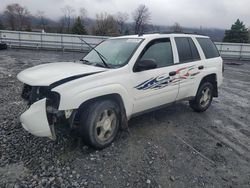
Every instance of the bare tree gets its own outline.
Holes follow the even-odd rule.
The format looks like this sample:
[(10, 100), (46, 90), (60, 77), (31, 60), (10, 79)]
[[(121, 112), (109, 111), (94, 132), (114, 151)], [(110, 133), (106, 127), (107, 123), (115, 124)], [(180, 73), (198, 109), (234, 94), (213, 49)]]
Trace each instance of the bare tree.
[(80, 7), (80, 18), (81, 20), (85, 20), (87, 17), (87, 10), (86, 9), (82, 7), (81, 9)]
[(45, 15), (44, 11), (38, 11), (37, 14), (37, 16), (40, 20), (39, 26), (40, 25), (44, 31), (45, 29), (46, 31), (46, 27), (48, 23), (46, 18)]
[(62, 11), (64, 14), (64, 19), (67, 29), (67, 33), (70, 33), (71, 24), (71, 20), (74, 12), (75, 12), (75, 8), (74, 10), (71, 6), (67, 5), (63, 8), (62, 7)]
[(116, 21), (114, 17), (113, 16), (106, 13), (96, 14), (96, 25), (94, 29), (93, 28), (93, 33), (97, 35), (108, 36), (117, 36), (119, 32), (118, 29)]
[(171, 29), (171, 31), (178, 33), (184, 32), (183, 31), (183, 30), (180, 24), (176, 22), (170, 29)]
[(28, 10), (24, 7), (20, 6), (21, 5), (14, 3), (16, 4), (13, 4), (7, 5), (5, 12), (6, 18), (7, 16), (7, 21), (12, 30), (17, 30), (15, 29), (22, 30), (26, 27), (29, 27), (30, 25), (29, 20), (30, 14)]
[(135, 34), (139, 34), (144, 32), (145, 31), (145, 27), (149, 22), (151, 18), (151, 14), (147, 6), (142, 4), (143, 5), (139, 5), (139, 7), (134, 11), (132, 15), (134, 20), (134, 28)]
[(121, 12), (118, 12), (116, 15), (116, 19), (119, 31), (120, 34), (124, 34), (125, 30), (124, 32), (125, 28), (123, 27), (125, 26), (125, 22), (128, 20), (129, 16), (128, 14), (124, 12), (125, 13)]
[(65, 21), (64, 17), (61, 17), (58, 22), (57, 29), (57, 31), (55, 32), (60, 33), (64, 33), (65, 25)]
[(81, 9), (80, 7), (79, 13), (80, 11), (80, 15), (79, 15), (81, 22), (82, 25), (85, 26), (85, 23), (87, 19), (87, 10), (86, 9), (82, 7)]

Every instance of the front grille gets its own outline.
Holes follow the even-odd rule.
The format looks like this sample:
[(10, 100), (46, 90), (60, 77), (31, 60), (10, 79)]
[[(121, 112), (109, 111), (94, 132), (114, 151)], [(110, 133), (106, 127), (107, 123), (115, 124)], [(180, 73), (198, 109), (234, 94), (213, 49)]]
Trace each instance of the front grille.
[(30, 86), (26, 84), (24, 84), (21, 96), (23, 99), (28, 101), (31, 94), (32, 86)]
[(28, 105), (30, 105), (37, 101), (42, 99), (46, 97), (48, 93), (48, 88), (44, 86), (38, 87), (40, 86), (32, 86), (25, 84), (24, 83), (22, 94), (22, 98), (28, 102)]

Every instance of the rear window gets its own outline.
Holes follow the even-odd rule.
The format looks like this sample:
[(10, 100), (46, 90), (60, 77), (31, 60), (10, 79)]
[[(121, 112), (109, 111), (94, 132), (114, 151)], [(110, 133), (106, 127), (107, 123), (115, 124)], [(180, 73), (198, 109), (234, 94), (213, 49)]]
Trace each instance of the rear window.
[(208, 59), (213, 58), (221, 56), (220, 55), (215, 45), (211, 40), (212, 39), (206, 38), (197, 38), (198, 41), (204, 53), (206, 58)]
[(191, 50), (192, 54), (193, 60), (200, 60), (200, 56), (196, 47), (192, 39), (190, 38), (188, 38)]
[(177, 46), (179, 58), (179, 62), (182, 63), (189, 62), (197, 60), (200, 60), (200, 57), (197, 49), (192, 39), (187, 37), (178, 37), (174, 39), (176, 40), (175, 41)]

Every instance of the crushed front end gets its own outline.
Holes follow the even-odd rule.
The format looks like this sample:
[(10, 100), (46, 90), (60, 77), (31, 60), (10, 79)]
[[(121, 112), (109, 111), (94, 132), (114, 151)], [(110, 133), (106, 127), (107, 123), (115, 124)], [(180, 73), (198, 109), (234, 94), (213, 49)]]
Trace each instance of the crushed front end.
[[(75, 112), (74, 110), (60, 111), (58, 110), (60, 101), (60, 95), (56, 92), (50, 90), (52, 89), (48, 86), (32, 86), (25, 84), (24, 85), (22, 93), (22, 98), (28, 102), (29, 109), (22, 114), (20, 118), (21, 123), (25, 130), (26, 130), (32, 134), (41, 137), (48, 137), (54, 140), (56, 139), (56, 129), (59, 128), (65, 129), (70, 128), (73, 123), (74, 116)], [(57, 127), (55, 130), (55, 125)]]

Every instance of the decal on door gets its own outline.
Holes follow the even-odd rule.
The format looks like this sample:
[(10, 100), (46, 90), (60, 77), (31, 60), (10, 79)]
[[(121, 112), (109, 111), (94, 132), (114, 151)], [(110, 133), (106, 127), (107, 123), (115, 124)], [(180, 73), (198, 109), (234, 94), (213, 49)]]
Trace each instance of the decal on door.
[[(184, 67), (177, 70), (176, 71), (176, 76), (170, 77), (169, 74), (166, 74), (159, 76), (151, 78), (136, 86), (135, 87), (136, 89), (141, 90), (156, 89), (160, 89), (165, 87), (169, 85), (174, 85), (178, 84), (183, 80), (189, 79), (193, 79), (194, 77), (200, 73), (201, 72), (195, 72), (195, 66), (192, 66), (188, 67)], [(178, 76), (178, 78), (175, 77)]]
[(167, 86), (168, 85), (170, 81), (170, 77), (168, 76), (166, 76), (162, 75), (164, 76), (159, 76), (155, 78), (151, 78), (140, 84), (135, 87), (135, 88), (139, 90), (156, 89), (160, 89)]

